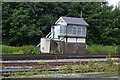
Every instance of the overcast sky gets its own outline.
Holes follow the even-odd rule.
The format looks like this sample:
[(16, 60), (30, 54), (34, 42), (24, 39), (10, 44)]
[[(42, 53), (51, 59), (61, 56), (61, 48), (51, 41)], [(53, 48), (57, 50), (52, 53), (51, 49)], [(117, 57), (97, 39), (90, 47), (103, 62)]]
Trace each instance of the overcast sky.
[(110, 5), (118, 5), (118, 3), (120, 0), (105, 0), (108, 1)]

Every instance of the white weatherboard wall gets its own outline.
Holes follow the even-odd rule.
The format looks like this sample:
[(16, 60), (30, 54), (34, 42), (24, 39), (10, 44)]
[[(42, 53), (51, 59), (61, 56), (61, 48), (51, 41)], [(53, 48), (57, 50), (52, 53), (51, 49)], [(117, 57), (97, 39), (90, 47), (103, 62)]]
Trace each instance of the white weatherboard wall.
[(86, 39), (84, 38), (77, 38), (77, 43), (86, 43)]
[(41, 45), (40, 49), (42, 53), (50, 53), (50, 39), (48, 38), (41, 38)]
[(58, 24), (66, 26), (67, 24), (63, 18), (61, 17), (54, 23), (57, 24)]
[(60, 25), (56, 25), (55, 27), (54, 25), (54, 29), (55, 35), (54, 33), (54, 38), (58, 38), (58, 36), (60, 33)]
[(76, 38), (69, 38), (68, 37), (67, 42), (75, 43), (76, 42)]
[(68, 37), (67, 42), (74, 43), (86, 43), (86, 42), (85, 38), (69, 38)]

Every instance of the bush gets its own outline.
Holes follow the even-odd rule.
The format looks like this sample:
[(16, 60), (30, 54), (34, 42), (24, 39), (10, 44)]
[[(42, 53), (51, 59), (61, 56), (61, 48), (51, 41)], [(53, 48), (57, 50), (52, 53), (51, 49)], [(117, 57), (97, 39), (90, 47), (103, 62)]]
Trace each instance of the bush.
[(39, 53), (39, 48), (31, 45), (27, 46), (23, 46), (19, 49), (24, 52), (22, 53), (24, 54), (35, 54)]
[(2, 45), (2, 54), (38, 54), (39, 52), (39, 48), (35, 46), (30, 45), (28, 46), (16, 47), (4, 45)]
[(2, 54), (11, 54), (19, 52), (20, 48), (21, 47), (13, 47), (5, 45), (2, 45)]
[(119, 46), (110, 46), (96, 45), (88, 45), (87, 52), (87, 53), (94, 54), (103, 54), (101, 53), (106, 54), (116, 54), (120, 52), (119, 48), (120, 50), (120, 48), (117, 47)]

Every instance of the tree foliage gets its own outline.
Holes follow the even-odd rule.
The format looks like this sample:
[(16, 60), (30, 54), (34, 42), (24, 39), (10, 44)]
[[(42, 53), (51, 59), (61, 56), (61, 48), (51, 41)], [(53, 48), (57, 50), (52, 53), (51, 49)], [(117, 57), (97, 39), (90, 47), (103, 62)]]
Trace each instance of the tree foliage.
[(41, 37), (43, 37), (49, 33), (50, 31), (51, 26), (54, 25), (55, 21), (61, 16), (78, 17), (78, 19), (81, 15), (80, 14), (82, 10), (83, 14), (82, 16), (90, 26), (88, 26), (87, 35), (87, 44), (94, 44), (113, 45), (119, 45), (120, 43), (120, 24), (117, 23), (120, 22), (120, 9), (117, 8), (117, 6), (114, 10), (113, 6), (108, 6), (108, 3), (106, 2), (86, 2), (88, 3), (80, 2), (45, 2), (39, 3), (25, 2), (21, 3), (17, 2), (12, 3), (8, 2), (6, 3), (2, 3), (2, 17), (3, 23), (2, 27), (3, 31), (3, 44), (18, 46), (27, 45), (36, 45), (38, 44)]

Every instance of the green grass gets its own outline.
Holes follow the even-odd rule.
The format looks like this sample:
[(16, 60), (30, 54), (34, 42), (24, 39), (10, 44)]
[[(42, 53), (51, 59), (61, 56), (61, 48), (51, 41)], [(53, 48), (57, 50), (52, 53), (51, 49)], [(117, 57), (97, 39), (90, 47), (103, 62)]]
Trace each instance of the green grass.
[[(35, 46), (31, 45), (21, 46), (23, 47), (17, 47), (4, 45), (0, 45), (0, 50), (2, 46), (2, 52), (0, 52), (0, 54), (35, 54), (40, 53), (39, 48)], [(110, 46), (96, 45), (88, 45), (87, 48), (87, 53), (90, 54), (119, 54), (120, 52), (120, 46)]]
[(93, 73), (87, 74), (83, 74), (84, 76), (95, 75), (119, 75), (118, 71), (114, 72), (110, 72), (98, 73)]
[(35, 46), (31, 45), (19, 47), (10, 46), (4, 45), (2, 45), (2, 53), (0, 53), (1, 54), (36, 54), (40, 53), (39, 50), (39, 48)]
[(116, 54), (120, 53), (120, 46), (110, 46), (96, 45), (88, 45), (87, 48), (87, 53), (90, 54), (103, 54), (101, 53), (106, 54)]

